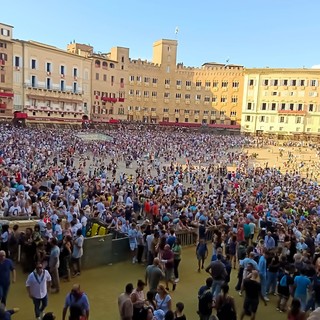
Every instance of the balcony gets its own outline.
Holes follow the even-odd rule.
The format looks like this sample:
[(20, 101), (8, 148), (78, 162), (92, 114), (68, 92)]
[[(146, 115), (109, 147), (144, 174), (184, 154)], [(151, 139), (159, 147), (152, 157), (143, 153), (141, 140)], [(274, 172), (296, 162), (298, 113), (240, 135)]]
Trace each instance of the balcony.
[(119, 103), (120, 102), (124, 102), (125, 100), (125, 98), (118, 98)]

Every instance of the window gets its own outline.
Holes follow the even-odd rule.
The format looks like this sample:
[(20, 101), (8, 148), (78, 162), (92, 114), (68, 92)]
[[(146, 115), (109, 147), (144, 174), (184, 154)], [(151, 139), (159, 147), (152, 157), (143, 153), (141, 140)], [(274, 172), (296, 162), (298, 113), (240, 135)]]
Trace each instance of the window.
[(155, 91), (152, 92), (152, 97), (157, 97), (157, 92)]
[(290, 103), (289, 106), (289, 108), (292, 112), (294, 109), (294, 103)]
[(210, 102), (210, 96), (205, 96), (204, 99), (205, 102)]
[(267, 103), (262, 103), (261, 108), (261, 110), (266, 111), (267, 109)]
[(64, 80), (60, 80), (60, 91), (65, 91), (65, 81)]
[(51, 80), (52, 79), (48, 78), (46, 80), (46, 89), (51, 89)]
[(152, 81), (153, 84), (157, 84), (158, 80), (157, 78), (153, 78)]
[(115, 68), (115, 64), (113, 63), (111, 63), (109, 64), (110, 68)]
[(271, 106), (271, 110), (274, 111), (276, 110), (276, 103), (272, 103)]
[(186, 85), (187, 87), (191, 87), (191, 81), (187, 80), (189, 81), (186, 81)]
[(198, 93), (195, 97), (196, 102), (197, 101), (200, 101), (201, 99), (201, 95), (199, 94)]
[(238, 101), (238, 97), (236, 96), (232, 96), (231, 101), (233, 103), (237, 103)]
[(223, 103), (227, 102), (227, 96), (221, 96), (221, 102)]
[(0, 78), (0, 82), (3, 83), (5, 83), (5, 74), (1, 74)]
[(222, 81), (222, 87), (224, 88), (228, 87), (228, 81)]
[(296, 86), (297, 84), (297, 80), (293, 79), (292, 81), (291, 79), (291, 86)]
[(254, 84), (254, 79), (250, 79), (249, 82), (249, 86), (253, 86)]
[(180, 109), (175, 109), (175, 113), (180, 113)]
[(289, 80), (285, 79), (283, 81), (283, 86), (288, 86), (288, 81)]
[(296, 123), (298, 124), (302, 123), (302, 118), (300, 117), (296, 117)]
[(277, 96), (278, 94), (278, 92), (277, 91), (273, 91), (272, 94), (272, 96)]
[(78, 69), (77, 68), (73, 68), (73, 75), (74, 77), (78, 77)]
[(217, 102), (217, 95), (213, 95), (212, 98), (212, 102)]
[(283, 116), (282, 115), (279, 119), (280, 124), (281, 123), (284, 123), (285, 121), (285, 117)]
[(33, 59), (31, 61), (31, 69), (36, 69), (37, 65), (36, 67), (36, 61), (37, 60)]
[(103, 76), (103, 81), (106, 82), (107, 80), (107, 75), (105, 73)]
[(233, 81), (232, 84), (233, 89), (234, 88), (238, 88), (239, 86), (239, 82), (237, 81)]
[(196, 87), (201, 87), (202, 83), (201, 80), (197, 80), (196, 83)]
[(189, 114), (190, 112), (190, 110), (184, 110), (185, 115), (186, 114)]
[(168, 108), (164, 108), (163, 111), (164, 113), (168, 113), (169, 111), (169, 109)]
[(169, 92), (165, 92), (164, 94), (164, 98), (170, 98), (170, 93)]
[(189, 122), (189, 119), (187, 118), (186, 117), (184, 122), (187, 123)]
[(213, 86), (214, 88), (218, 88), (219, 84), (219, 82), (217, 81), (213, 81)]
[(0, 60), (8, 61), (7, 60), (7, 54), (3, 53), (0, 53)]
[(177, 80), (176, 83), (177, 86), (181, 86), (182, 85), (182, 81), (181, 80)]
[(99, 80), (99, 73), (96, 73), (95, 78), (97, 80)]
[(77, 82), (73, 82), (73, 92), (76, 93), (77, 93), (78, 89), (78, 85)]
[(2, 36), (9, 37), (10, 35), (10, 30), (3, 28), (1, 28), (1, 34)]
[(131, 89), (129, 91), (129, 96), (133, 96), (134, 95), (134, 91), (135, 90)]
[(31, 85), (34, 89), (35, 86), (36, 88), (37, 82), (36, 76), (31, 76)]
[(170, 66), (167, 66), (166, 68), (166, 72), (169, 73), (170, 73)]
[(305, 80), (300, 80), (300, 86), (305, 86)]
[(149, 97), (149, 91), (144, 91), (144, 97), (147, 98)]
[(260, 116), (260, 122), (265, 122), (265, 116)]
[(16, 56), (15, 55), (14, 64), (15, 67), (20, 67), (20, 57)]
[(279, 82), (278, 79), (274, 79), (273, 81), (272, 79), (272, 85), (274, 86), (278, 86)]
[(185, 98), (186, 100), (190, 100), (191, 96), (190, 94), (185, 94)]
[(144, 77), (144, 83), (149, 83), (150, 82), (150, 78), (148, 77)]
[(151, 107), (151, 112), (156, 112), (156, 109), (158, 108), (153, 107), (152, 109)]
[(0, 42), (0, 48), (5, 48), (6, 49), (7, 48), (7, 44), (6, 43)]
[(65, 75), (65, 67), (66, 66), (62, 65), (60, 67), (60, 73), (61, 75)]
[(264, 86), (268, 86), (269, 84), (269, 80), (268, 79), (264, 79), (263, 84)]
[(170, 79), (165, 79), (165, 85), (170, 85)]
[(108, 64), (106, 63), (108, 62), (103, 61), (102, 63), (102, 67), (103, 69), (107, 69)]
[(281, 103), (281, 110), (285, 110), (286, 108), (286, 103)]
[(136, 79), (137, 82), (141, 82), (142, 78), (141, 76), (137, 76)]
[(140, 111), (140, 107), (138, 106), (136, 106), (135, 109), (135, 111)]
[(46, 65), (46, 71), (47, 73), (51, 73), (52, 71), (52, 64), (49, 62), (47, 62)]
[(247, 105), (247, 110), (253, 110), (253, 103), (249, 102)]
[(176, 99), (181, 99), (181, 93), (176, 93)]
[(230, 114), (230, 116), (235, 117), (237, 113), (236, 111), (231, 111)]
[(312, 87), (314, 87), (318, 86), (318, 80), (311, 80), (311, 82), (310, 83)]
[(299, 103), (301, 104), (298, 104), (298, 111), (303, 111), (303, 104)]
[(118, 114), (120, 115), (124, 115), (124, 109), (125, 108), (121, 107), (119, 108), (118, 109)]
[(114, 76), (111, 76), (111, 86), (115, 85), (114, 84), (115, 78)]
[(121, 57), (121, 62), (124, 63), (124, 56)]
[(141, 97), (141, 91), (140, 90), (136, 90), (136, 95), (137, 97)]
[(220, 116), (224, 116), (226, 112), (227, 111), (222, 110), (224, 111), (220, 111)]
[(308, 110), (310, 111), (308, 112), (313, 112), (314, 110), (314, 104), (309, 104)]
[(194, 112), (195, 116), (196, 114), (199, 115), (200, 114), (200, 110), (195, 110)]
[(211, 87), (211, 82), (209, 81), (205, 81), (205, 87), (208, 87), (206, 88)]
[(135, 78), (132, 74), (129, 78), (129, 81), (132, 82), (136, 79)]
[(203, 113), (204, 115), (208, 115), (209, 113), (209, 111), (208, 110), (204, 110)]
[(211, 113), (212, 116), (216, 116), (216, 111), (214, 110), (212, 110)]

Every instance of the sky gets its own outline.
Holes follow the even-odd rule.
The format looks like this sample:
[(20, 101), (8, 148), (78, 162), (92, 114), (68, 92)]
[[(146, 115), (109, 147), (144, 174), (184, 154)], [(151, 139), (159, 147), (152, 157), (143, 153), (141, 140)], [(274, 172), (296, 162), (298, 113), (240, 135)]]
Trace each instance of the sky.
[[(133, 1), (87, 0), (56, 0), (52, 1), (27, 0), (6, 1), (0, 12), (0, 22), (14, 26), (14, 38), (43, 42), (63, 49), (72, 41), (93, 45), (95, 52), (109, 52), (111, 47), (121, 46), (130, 48), (130, 58), (135, 59), (139, 58), (151, 61), (153, 42), (162, 39), (178, 39), (177, 62), (182, 62), (186, 66), (198, 67), (207, 62), (217, 62), (243, 65), (248, 68), (259, 67), (308, 68), (320, 64), (320, 0), (212, 0), (198, 1), (164, 0), (160, 1), (140, 0)], [(179, 31), (175, 34), (176, 26)]]

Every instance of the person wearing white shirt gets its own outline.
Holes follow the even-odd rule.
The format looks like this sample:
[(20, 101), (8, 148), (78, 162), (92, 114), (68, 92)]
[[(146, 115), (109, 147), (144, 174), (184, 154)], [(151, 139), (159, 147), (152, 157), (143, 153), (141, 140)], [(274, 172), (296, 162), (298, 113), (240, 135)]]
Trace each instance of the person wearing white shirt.
[(29, 275), (26, 282), (26, 286), (29, 297), (33, 300), (35, 311), (36, 320), (40, 318), (42, 314), (43, 316), (44, 310), (47, 306), (48, 302), (48, 287), (50, 289), (51, 277), (48, 271), (43, 269), (42, 263), (38, 263), (35, 270), (31, 273)]

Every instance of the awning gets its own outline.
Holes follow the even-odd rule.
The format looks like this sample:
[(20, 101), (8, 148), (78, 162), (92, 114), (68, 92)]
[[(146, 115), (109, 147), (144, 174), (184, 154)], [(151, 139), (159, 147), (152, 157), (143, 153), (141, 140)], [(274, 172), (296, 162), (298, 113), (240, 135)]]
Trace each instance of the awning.
[(27, 113), (20, 112), (16, 112), (15, 114), (14, 112), (14, 118), (17, 119), (27, 119), (28, 117)]
[(105, 97), (101, 97), (101, 100), (106, 102), (110, 102), (114, 103), (117, 102), (117, 98)]
[(0, 109), (6, 109), (7, 105), (6, 103), (0, 103)]
[(14, 97), (14, 93), (10, 92), (0, 92), (0, 98), (4, 97), (7, 98), (13, 98)]

